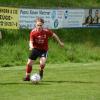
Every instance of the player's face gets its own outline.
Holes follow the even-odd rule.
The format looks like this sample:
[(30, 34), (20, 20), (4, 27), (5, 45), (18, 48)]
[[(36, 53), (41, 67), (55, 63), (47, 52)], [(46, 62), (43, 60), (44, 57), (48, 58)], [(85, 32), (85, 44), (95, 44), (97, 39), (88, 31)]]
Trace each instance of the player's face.
[(98, 16), (99, 15), (97, 11), (95, 15)]
[(43, 25), (43, 23), (38, 21), (36, 23), (36, 28), (39, 30), (41, 30)]

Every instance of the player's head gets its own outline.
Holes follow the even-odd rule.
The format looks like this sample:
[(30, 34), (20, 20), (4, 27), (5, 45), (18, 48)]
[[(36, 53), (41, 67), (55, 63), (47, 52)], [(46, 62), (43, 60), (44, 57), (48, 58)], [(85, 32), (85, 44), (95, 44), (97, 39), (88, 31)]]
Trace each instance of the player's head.
[(95, 12), (96, 17), (97, 16), (99, 15), (99, 11), (97, 9)]
[(42, 18), (38, 17), (36, 20), (36, 28), (38, 29), (42, 29), (43, 23), (44, 25), (44, 20)]

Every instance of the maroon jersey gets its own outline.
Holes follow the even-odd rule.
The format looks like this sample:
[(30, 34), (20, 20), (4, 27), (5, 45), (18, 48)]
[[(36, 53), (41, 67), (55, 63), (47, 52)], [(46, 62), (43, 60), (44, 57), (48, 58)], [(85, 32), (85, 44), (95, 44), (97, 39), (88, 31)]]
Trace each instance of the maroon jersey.
[(33, 41), (33, 47), (41, 50), (46, 50), (47, 52), (48, 48), (48, 38), (52, 36), (53, 34), (54, 33), (50, 30), (46, 29), (42, 29), (41, 31), (37, 31), (36, 27), (35, 29), (33, 29), (30, 33), (30, 41)]

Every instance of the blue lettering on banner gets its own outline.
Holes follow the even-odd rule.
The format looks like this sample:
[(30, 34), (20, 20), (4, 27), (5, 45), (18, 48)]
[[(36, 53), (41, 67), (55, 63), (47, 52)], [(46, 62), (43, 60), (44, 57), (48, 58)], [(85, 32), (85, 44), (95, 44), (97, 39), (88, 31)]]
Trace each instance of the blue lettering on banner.
[(54, 22), (54, 28), (57, 28), (59, 23), (57, 18)]
[(65, 11), (64, 16), (65, 19), (69, 18), (68, 17), (68, 11)]
[(38, 11), (30, 10), (30, 14), (38, 14)]
[(52, 11), (51, 16), (52, 19), (55, 19), (56, 17), (56, 11)]
[(20, 14), (29, 14), (29, 12), (24, 10), (20, 10)]
[(50, 15), (50, 12), (48, 11), (44, 11), (40, 10), (39, 13), (39, 14), (44, 15)]

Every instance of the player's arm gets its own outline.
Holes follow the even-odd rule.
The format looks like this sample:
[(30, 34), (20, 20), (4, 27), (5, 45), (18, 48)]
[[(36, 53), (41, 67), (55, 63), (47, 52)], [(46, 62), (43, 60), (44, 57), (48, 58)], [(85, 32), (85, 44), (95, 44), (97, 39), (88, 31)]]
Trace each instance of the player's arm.
[(64, 47), (64, 44), (60, 39), (54, 32), (52, 36), (58, 43), (59, 43), (61, 47)]
[(29, 50), (32, 50), (34, 48), (33, 45), (33, 41), (31, 39), (29, 42)]
[(33, 39), (34, 35), (33, 37), (33, 31), (30, 32), (30, 33), (29, 46), (29, 50), (31, 50), (35, 47), (33, 47), (33, 41), (34, 43)]

